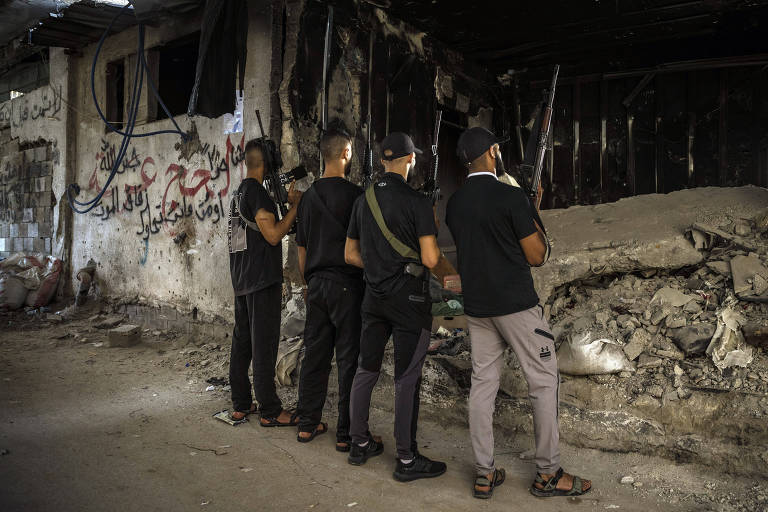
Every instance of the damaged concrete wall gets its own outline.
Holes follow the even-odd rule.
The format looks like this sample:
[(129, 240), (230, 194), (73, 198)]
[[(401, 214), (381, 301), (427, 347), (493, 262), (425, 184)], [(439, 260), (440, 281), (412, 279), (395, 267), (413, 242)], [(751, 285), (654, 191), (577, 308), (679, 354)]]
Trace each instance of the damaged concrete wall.
[(62, 231), (57, 228), (60, 212), (57, 199), (62, 196), (65, 185), (65, 150), (67, 146), (68, 86), (69, 57), (60, 49), (52, 49), (50, 53), (50, 83), (45, 86), (0, 104), (0, 257), (5, 257), (14, 252), (45, 252), (63, 258)]
[[(98, 262), (97, 274), (103, 293), (110, 298), (172, 304), (183, 310), (210, 315), (230, 316), (232, 300), (227, 243), (227, 219), (230, 198), (245, 174), (243, 147), (249, 139), (260, 136), (255, 114), (258, 108), (268, 130), (270, 117), (270, 74), (272, 54), (272, 18), (270, 6), (250, 7), (243, 115), (244, 132), (226, 135), (224, 118), (212, 119), (182, 115), (175, 118), (182, 129), (195, 135), (191, 143), (182, 144), (178, 135), (166, 134), (132, 140), (125, 158), (99, 206), (88, 214), (74, 216), (72, 257), (75, 267), (83, 266), (91, 258)], [(76, 106), (78, 118), (77, 133), (76, 181), (81, 188), (80, 200), (91, 199), (105, 184), (121, 142), (121, 135), (105, 132), (105, 126), (98, 118), (90, 94), (90, 70), (95, 44), (83, 50), (76, 73), (80, 88)], [(135, 54), (137, 30), (129, 29), (107, 39), (100, 56), (95, 82), (97, 97), (105, 105), (106, 63)], [(199, 20), (174, 19), (161, 27), (147, 27), (145, 48), (152, 48), (199, 30)], [(135, 133), (172, 129), (172, 122), (168, 119), (136, 125)], [(145, 94), (139, 114), (140, 119), (146, 119), (147, 99)]]

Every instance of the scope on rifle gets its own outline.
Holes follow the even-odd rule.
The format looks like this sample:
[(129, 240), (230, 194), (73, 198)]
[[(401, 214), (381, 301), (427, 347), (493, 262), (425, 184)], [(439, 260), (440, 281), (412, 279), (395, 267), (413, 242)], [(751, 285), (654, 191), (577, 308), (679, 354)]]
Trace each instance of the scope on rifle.
[(284, 186), (288, 184), (293, 181), (297, 181), (307, 176), (308, 174), (304, 166), (300, 165), (290, 171), (280, 174), (279, 175), (279, 180), (281, 185)]

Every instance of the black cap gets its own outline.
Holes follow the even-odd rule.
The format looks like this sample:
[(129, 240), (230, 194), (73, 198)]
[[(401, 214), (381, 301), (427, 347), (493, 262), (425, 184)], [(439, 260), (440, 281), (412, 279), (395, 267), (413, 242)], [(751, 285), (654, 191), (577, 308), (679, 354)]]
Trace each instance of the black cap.
[(486, 129), (481, 127), (474, 127), (464, 131), (460, 136), (457, 143), (457, 156), (466, 166), (479, 157), (495, 144), (505, 142), (509, 139), (499, 139), (493, 133)]
[(381, 144), (382, 156), (383, 160), (392, 160), (406, 156), (412, 153), (422, 154), (421, 150), (415, 147), (411, 139), (407, 134), (400, 132), (392, 132), (386, 137), (384, 139)]

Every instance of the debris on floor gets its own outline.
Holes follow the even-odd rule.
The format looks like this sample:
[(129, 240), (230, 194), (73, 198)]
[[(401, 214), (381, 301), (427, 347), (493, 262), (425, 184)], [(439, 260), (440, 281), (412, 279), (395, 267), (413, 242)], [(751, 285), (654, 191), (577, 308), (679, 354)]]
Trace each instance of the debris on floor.
[(25, 306), (34, 309), (46, 306), (51, 300), (56, 292), (62, 267), (61, 260), (42, 253), (16, 253), (0, 262), (0, 309), (15, 310)]

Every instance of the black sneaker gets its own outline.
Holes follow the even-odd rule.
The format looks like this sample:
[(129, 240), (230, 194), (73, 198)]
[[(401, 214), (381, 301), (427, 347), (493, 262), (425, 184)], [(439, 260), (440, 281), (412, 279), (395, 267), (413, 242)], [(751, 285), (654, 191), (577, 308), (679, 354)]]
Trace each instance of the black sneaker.
[(424, 478), (432, 478), (437, 477), (445, 473), (447, 467), (445, 463), (431, 460), (421, 454), (417, 454), (410, 464), (404, 464), (399, 458), (393, 475), (395, 479), (402, 482), (406, 482)]
[(378, 442), (371, 436), (365, 446), (361, 446), (351, 441), (351, 449), (348, 458), (348, 464), (359, 466), (365, 464), (369, 458), (383, 454), (384, 447), (382, 442)]

